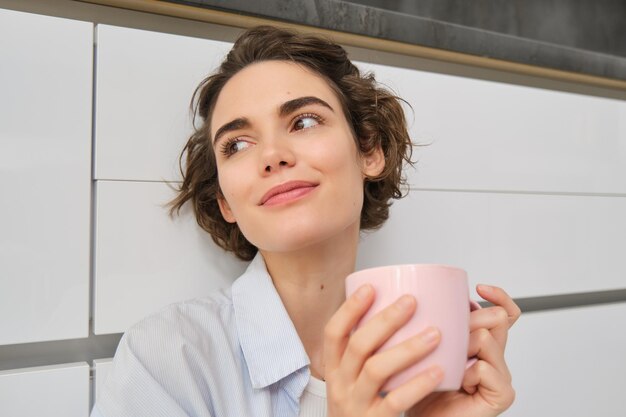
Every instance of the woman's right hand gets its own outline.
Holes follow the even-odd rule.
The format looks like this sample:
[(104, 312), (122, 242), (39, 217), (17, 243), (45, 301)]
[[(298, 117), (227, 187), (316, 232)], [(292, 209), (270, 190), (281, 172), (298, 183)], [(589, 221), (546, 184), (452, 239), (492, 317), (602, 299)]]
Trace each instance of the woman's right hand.
[[(443, 378), (442, 370), (438, 367), (430, 368), (390, 392), (384, 398), (378, 395), (387, 379), (417, 362), (429, 354), (439, 343), (440, 335), (437, 329), (431, 328), (383, 352), (372, 355), (385, 341), (407, 322), (416, 310), (416, 301), (413, 296), (405, 295), (401, 297), (393, 304), (373, 317), (351, 335), (351, 331), (372, 304), (375, 297), (373, 288), (369, 285), (364, 285), (346, 300), (325, 326), (324, 339), (324, 355), (327, 396), (328, 417), (384, 417), (396, 417), (410, 408), (433, 391)], [(432, 329), (431, 337), (427, 336)]]

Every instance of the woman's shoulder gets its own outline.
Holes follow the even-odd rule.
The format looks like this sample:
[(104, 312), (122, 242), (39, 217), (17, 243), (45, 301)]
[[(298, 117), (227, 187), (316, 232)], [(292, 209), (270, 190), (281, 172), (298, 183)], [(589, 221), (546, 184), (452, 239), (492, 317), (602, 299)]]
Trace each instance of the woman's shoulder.
[(215, 290), (205, 296), (172, 303), (158, 310), (142, 319), (127, 329), (123, 336), (123, 340), (133, 348), (137, 348), (137, 344), (146, 345), (153, 341), (162, 344), (185, 344), (201, 342), (205, 344), (223, 337), (228, 337), (235, 329), (234, 316), (230, 287)]
[[(124, 334), (117, 348), (113, 362), (97, 404), (105, 415), (147, 415), (148, 409), (157, 410), (164, 415), (188, 415), (187, 410), (212, 408), (212, 394), (205, 390), (201, 398), (196, 396), (197, 390), (193, 387), (208, 387), (217, 386), (216, 375), (238, 375), (242, 364), (238, 353), (238, 341), (229, 287), (214, 291), (206, 296), (174, 303), (162, 308), (131, 326)], [(200, 411), (194, 415), (205, 415)]]

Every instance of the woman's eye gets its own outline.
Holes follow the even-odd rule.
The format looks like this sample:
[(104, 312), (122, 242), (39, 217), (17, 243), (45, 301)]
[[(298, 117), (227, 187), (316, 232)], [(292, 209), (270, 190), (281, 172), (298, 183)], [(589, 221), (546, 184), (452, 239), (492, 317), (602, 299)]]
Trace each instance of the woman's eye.
[(234, 138), (226, 141), (222, 146), (222, 153), (227, 157), (232, 155), (251, 146), (250, 142), (236, 138)]
[(321, 119), (319, 116), (311, 114), (305, 114), (307, 115), (302, 115), (298, 117), (294, 124), (294, 130), (300, 130), (312, 127), (320, 123)]

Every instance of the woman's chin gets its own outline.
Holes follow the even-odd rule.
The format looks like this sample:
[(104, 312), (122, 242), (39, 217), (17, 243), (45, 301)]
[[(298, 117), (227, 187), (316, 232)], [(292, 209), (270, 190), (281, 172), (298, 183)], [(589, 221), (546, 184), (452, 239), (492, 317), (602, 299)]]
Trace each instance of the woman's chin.
[[(358, 221), (347, 225), (330, 225), (326, 223), (323, 225), (318, 224), (305, 226), (301, 224), (297, 227), (281, 228), (270, 234), (265, 234), (263, 241), (256, 245), (262, 252), (291, 253), (333, 250), (333, 248), (340, 247), (353, 240), (355, 244), (358, 242)], [(269, 240), (268, 236), (273, 236)]]
[(257, 246), (262, 252), (278, 253), (285, 254), (296, 254), (300, 252), (308, 252), (314, 250), (315, 247), (323, 246), (324, 239), (315, 240), (312, 238), (307, 239), (286, 239), (274, 242), (266, 242), (263, 245)]

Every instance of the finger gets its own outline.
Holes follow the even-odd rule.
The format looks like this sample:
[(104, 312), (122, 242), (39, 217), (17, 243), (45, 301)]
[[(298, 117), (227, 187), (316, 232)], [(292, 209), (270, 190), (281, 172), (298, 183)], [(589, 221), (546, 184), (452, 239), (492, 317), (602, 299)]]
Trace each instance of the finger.
[(508, 315), (505, 308), (498, 306), (476, 310), (470, 313), (470, 332), (474, 331), (480, 328), (485, 328), (489, 330), (493, 336), (503, 348), (506, 347), (509, 327)]
[(351, 332), (361, 318), (374, 301), (375, 296), (373, 288), (369, 285), (365, 285), (361, 287), (344, 302), (331, 318), (325, 327), (324, 332), (324, 354), (325, 371), (327, 375), (335, 369), (338, 368)]
[(381, 388), (389, 378), (425, 357), (436, 347), (440, 340), (440, 333), (438, 329), (434, 327), (429, 327), (415, 336), (389, 349), (370, 357), (365, 363), (354, 387), (353, 394), (355, 401), (364, 404), (370, 404), (373, 398), (377, 396)]
[(365, 362), (372, 354), (377, 349), (400, 328), (402, 327), (415, 312), (416, 304), (415, 297), (408, 295), (404, 295), (391, 305), (387, 307), (369, 320), (365, 324), (355, 331), (348, 342), (343, 356), (341, 360), (340, 371), (343, 381), (353, 381), (357, 379)]
[(443, 379), (443, 373), (440, 367), (434, 366), (417, 375), (417, 376), (391, 391), (375, 407), (378, 411), (373, 415), (396, 416), (407, 410), (433, 392)]
[(469, 357), (477, 356), (479, 360), (484, 361), (488, 363), (504, 376), (506, 380), (511, 381), (511, 376), (504, 357), (504, 349), (495, 339), (489, 330), (482, 328), (470, 333), (470, 336), (468, 352)]
[(517, 321), (521, 314), (521, 310), (517, 304), (513, 300), (504, 290), (498, 287), (485, 285), (477, 285), (477, 293), (486, 300), (496, 305), (503, 307), (507, 313), (509, 324), (509, 328)]
[(462, 383), (462, 389), (471, 394), (478, 392), (491, 409), (502, 411), (510, 407), (516, 396), (510, 381), (487, 362), (479, 360), (465, 373)]

